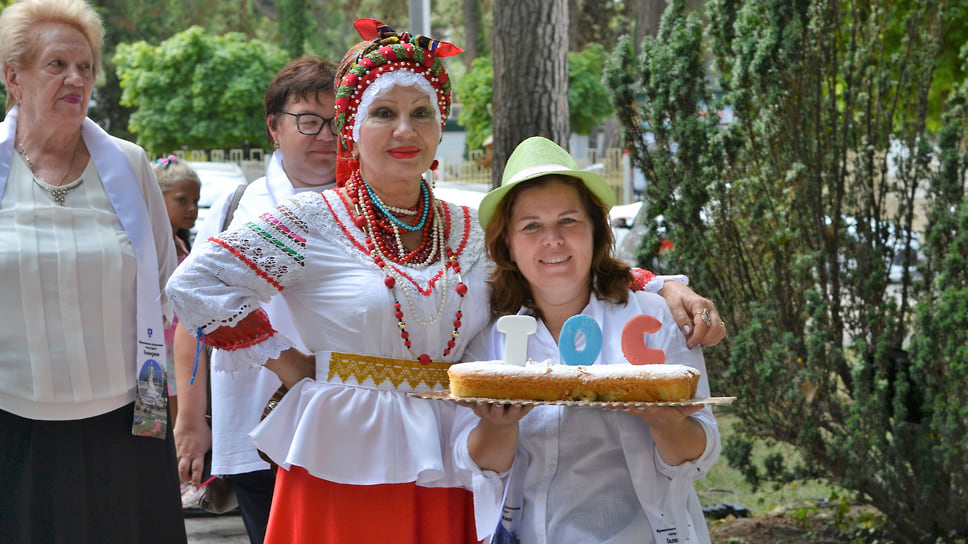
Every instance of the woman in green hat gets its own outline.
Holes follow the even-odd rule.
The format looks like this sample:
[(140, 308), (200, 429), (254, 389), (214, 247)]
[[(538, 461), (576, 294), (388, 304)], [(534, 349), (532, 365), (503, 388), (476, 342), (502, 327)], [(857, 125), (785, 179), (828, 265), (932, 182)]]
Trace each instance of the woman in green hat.
[[(595, 542), (622, 543), (710, 542), (693, 482), (707, 473), (719, 457), (721, 446), (717, 425), (709, 406), (625, 408), (620, 410), (554, 405), (537, 406), (519, 421), (519, 445), (509, 482), (496, 542)], [(611, 256), (611, 232), (607, 219), (613, 198), (611, 188), (595, 173), (580, 170), (568, 153), (546, 138), (534, 137), (520, 143), (508, 160), (501, 187), (490, 192), (481, 203), (479, 218), (486, 231), (486, 251), (495, 264), (490, 282), (492, 316), (529, 315), (538, 319), (537, 331), (529, 338), (527, 357), (536, 361), (569, 362), (561, 330), (568, 319), (579, 314), (593, 318), (604, 334), (596, 365), (627, 364), (620, 340), (625, 323), (637, 315), (650, 314), (665, 326), (647, 338), (646, 347), (664, 351), (666, 361), (691, 366), (702, 373), (696, 397), (709, 397), (710, 387), (700, 347), (688, 347), (662, 297), (638, 289), (630, 267)], [(483, 349), (482, 360), (503, 360), (505, 355), (505, 335), (495, 327), (478, 338), (474, 352)]]

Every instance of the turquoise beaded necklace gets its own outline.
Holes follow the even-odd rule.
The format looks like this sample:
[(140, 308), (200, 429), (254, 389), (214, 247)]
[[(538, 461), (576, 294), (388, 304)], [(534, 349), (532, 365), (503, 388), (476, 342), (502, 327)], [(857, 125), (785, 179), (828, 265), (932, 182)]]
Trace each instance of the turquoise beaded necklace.
[(421, 218), (416, 224), (410, 225), (398, 218), (393, 211), (406, 212), (406, 210), (400, 210), (393, 208), (389, 209), (361, 176), (360, 178), (369, 196), (372, 203), (392, 222), (399, 227), (411, 232), (415, 232), (423, 229), (429, 214), (429, 192), (424, 182), (420, 184), (423, 202)]

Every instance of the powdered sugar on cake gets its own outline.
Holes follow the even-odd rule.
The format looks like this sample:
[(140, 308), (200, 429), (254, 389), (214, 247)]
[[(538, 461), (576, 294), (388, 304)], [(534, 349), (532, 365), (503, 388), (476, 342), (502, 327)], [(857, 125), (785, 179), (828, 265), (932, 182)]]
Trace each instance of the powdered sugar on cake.
[(460, 363), (461, 367), (467, 371), (478, 372), (487, 372), (510, 376), (533, 376), (553, 373), (568, 376), (580, 376), (587, 375), (613, 378), (636, 377), (675, 377), (686, 378), (699, 375), (699, 371), (689, 366), (675, 364), (645, 365), (612, 364), (584, 365), (574, 366), (554, 363), (550, 360), (536, 361), (528, 359), (525, 366), (507, 364), (499, 360)]
[(699, 371), (691, 367), (674, 364), (650, 365), (630, 365), (626, 364), (578, 366), (554, 364), (549, 361), (530, 361), (524, 366), (506, 364), (500, 360), (453, 364), (448, 371), (451, 392), (456, 396), (470, 398), (522, 399), (544, 401), (572, 400), (593, 401), (637, 401), (648, 402), (688, 400), (694, 397), (700, 376)]

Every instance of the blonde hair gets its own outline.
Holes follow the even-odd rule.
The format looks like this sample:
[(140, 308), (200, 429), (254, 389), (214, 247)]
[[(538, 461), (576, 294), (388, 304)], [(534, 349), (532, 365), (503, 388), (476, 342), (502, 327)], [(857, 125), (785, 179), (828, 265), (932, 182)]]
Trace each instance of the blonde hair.
[(176, 160), (169, 159), (170, 162), (163, 164), (156, 161), (153, 167), (158, 183), (163, 193), (168, 191), (177, 183), (184, 180), (194, 181), (201, 187), (201, 182), (196, 172), (191, 168), (185, 164)]
[[(38, 44), (33, 29), (36, 25), (47, 23), (59, 23), (69, 25), (82, 33), (90, 45), (94, 62), (92, 68), (95, 78), (101, 71), (101, 58), (105, 32), (100, 15), (85, 0), (25, 0), (5, 7), (0, 15), (0, 66), (11, 65), (22, 69), (35, 59)], [(13, 106), (14, 101), (8, 90), (7, 97), (7, 109)]]
[[(201, 188), (201, 182), (196, 172), (191, 168), (180, 161), (177, 156), (170, 155), (166, 158), (156, 160), (153, 165), (153, 170), (161, 190), (163, 194), (172, 189), (175, 184), (182, 181), (193, 181)], [(186, 248), (191, 249), (192, 235), (189, 229), (180, 228), (174, 234), (184, 242)]]

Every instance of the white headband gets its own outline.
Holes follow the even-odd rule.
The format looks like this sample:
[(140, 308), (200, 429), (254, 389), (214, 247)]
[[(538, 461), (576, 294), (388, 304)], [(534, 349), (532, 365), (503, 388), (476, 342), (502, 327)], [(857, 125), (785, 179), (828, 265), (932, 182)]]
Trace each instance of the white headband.
[(437, 125), (441, 124), (442, 118), (437, 99), (437, 93), (429, 81), (422, 75), (405, 69), (382, 73), (363, 92), (356, 112), (352, 138), (354, 142), (359, 142), (360, 138), (359, 134), (361, 125), (368, 119), (368, 109), (374, 100), (390, 91), (395, 86), (409, 86), (414, 87), (428, 95), (433, 108)]

